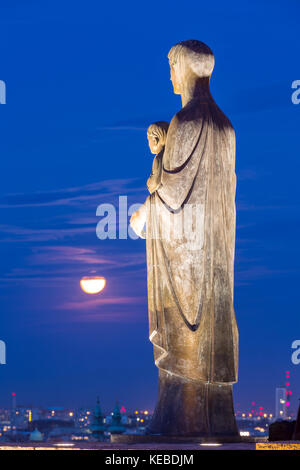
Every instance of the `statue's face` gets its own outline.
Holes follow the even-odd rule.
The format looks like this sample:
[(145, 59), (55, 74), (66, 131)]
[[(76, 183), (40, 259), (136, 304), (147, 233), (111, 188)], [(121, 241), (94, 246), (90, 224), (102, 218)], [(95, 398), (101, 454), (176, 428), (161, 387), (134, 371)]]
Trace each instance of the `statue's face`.
[(148, 142), (151, 153), (156, 154), (157, 154), (161, 151), (162, 147), (157, 138), (151, 135), (148, 135), (147, 138), (148, 138)]
[(176, 76), (176, 74), (173, 66), (170, 63), (170, 78), (172, 82), (173, 88), (175, 94), (180, 94), (180, 90), (178, 80)]

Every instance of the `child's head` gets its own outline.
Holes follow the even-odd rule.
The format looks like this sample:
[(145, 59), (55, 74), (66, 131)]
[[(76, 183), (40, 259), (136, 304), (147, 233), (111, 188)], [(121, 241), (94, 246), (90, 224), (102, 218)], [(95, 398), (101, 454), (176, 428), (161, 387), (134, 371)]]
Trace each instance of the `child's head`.
[(165, 146), (168, 128), (169, 127), (169, 123), (164, 121), (160, 121), (152, 124), (148, 127), (147, 132), (147, 136), (150, 149), (153, 154), (157, 154), (162, 151), (163, 147)]

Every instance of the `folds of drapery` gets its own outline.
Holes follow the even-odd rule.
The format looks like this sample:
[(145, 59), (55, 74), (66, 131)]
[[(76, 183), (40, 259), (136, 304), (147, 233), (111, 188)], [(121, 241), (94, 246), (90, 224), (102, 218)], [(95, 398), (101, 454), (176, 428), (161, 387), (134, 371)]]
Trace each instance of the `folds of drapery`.
[(196, 102), (177, 113), (170, 125), (164, 154), (161, 187), (147, 199), (147, 265), (150, 339), (153, 344), (156, 366), (178, 376), (214, 383), (234, 383), (237, 379), (238, 335), (233, 304), (233, 270), (235, 235), (235, 140), (233, 128), (225, 116), (213, 102), (203, 103)]

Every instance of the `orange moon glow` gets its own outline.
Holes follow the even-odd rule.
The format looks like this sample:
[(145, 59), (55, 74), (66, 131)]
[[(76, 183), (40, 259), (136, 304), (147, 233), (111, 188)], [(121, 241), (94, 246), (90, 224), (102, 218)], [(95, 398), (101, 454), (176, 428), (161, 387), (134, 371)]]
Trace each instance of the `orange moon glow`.
[(88, 276), (81, 278), (80, 283), (81, 288), (85, 293), (90, 294), (96, 294), (102, 291), (106, 285), (106, 281), (104, 277), (86, 277)]

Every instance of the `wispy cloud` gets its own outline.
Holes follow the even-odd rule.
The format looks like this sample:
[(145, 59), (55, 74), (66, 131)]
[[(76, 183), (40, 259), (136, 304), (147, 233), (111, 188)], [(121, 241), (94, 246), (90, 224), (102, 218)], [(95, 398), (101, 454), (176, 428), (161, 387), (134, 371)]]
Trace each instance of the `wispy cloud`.
[(38, 191), (31, 194), (25, 193), (20, 193), (8, 194), (0, 197), (0, 208), (29, 207), (62, 206), (75, 206), (79, 208), (87, 204), (96, 207), (105, 200), (114, 198), (120, 195), (127, 195), (136, 194), (140, 192), (145, 192), (145, 185), (142, 185), (140, 179), (131, 178), (129, 179), (123, 179), (107, 180), (96, 183), (75, 187), (66, 188), (50, 191)]
[(67, 264), (78, 263), (86, 265), (105, 265), (111, 269), (141, 265), (145, 263), (145, 253), (141, 253), (137, 252), (133, 253), (128, 253), (124, 252), (120, 253), (117, 251), (103, 255), (100, 250), (94, 248), (67, 246), (44, 246), (33, 248), (33, 253), (30, 259), (30, 264), (35, 265), (44, 265), (59, 264), (65, 266)]
[(98, 240), (96, 233), (96, 226), (100, 219), (96, 215), (96, 209), (100, 203), (107, 202), (115, 205), (117, 211), (119, 195), (128, 195), (130, 203), (137, 202), (138, 196), (146, 192), (139, 179), (114, 179), (86, 185), (29, 194), (12, 194), (0, 197), (0, 207), (11, 209), (3, 212), (4, 216), (0, 225), (0, 246), (3, 251), (7, 245), (9, 251), (14, 244), (20, 256), (2, 268), (1, 278), (2, 282), (24, 284), (30, 287), (59, 285), (63, 279), (65, 283), (78, 282), (82, 276), (95, 271), (107, 274), (129, 269), (132, 276), (137, 276), (140, 271), (144, 277), (146, 262), (145, 249), (134, 251), (132, 245), (130, 249), (125, 250), (116, 242)]
[(263, 176), (255, 170), (253, 169), (243, 169), (237, 172), (237, 179), (238, 181), (251, 180), (256, 180), (260, 177)]
[(236, 205), (237, 209), (237, 211), (253, 211), (284, 210), (299, 209), (299, 206), (296, 204), (280, 204), (282, 203), (274, 204), (255, 204), (257, 203), (250, 204), (246, 202), (241, 201), (237, 201)]
[(115, 251), (107, 252), (104, 254), (99, 250), (89, 247), (81, 247), (60, 245), (58, 246), (43, 246), (33, 247), (30, 254), (27, 257), (23, 267), (15, 267), (1, 277), (1, 282), (18, 283), (26, 284), (32, 286), (43, 284), (44, 285), (49, 285), (73, 282), (78, 282), (83, 275), (97, 273), (101, 271), (101, 275), (109, 273), (114, 277), (118, 277), (120, 270), (125, 270), (130, 269), (131, 276), (137, 278), (144, 277), (146, 268), (146, 255), (144, 251), (131, 253)]
[[(22, 193), (5, 195), (0, 197), (0, 208), (13, 210), (24, 209), (22, 213), (17, 211), (15, 217), (19, 224), (9, 223), (0, 224), (0, 243), (49, 242), (59, 241), (69, 238), (81, 237), (86, 234), (95, 234), (95, 242), (97, 241), (96, 234), (96, 226), (99, 220), (96, 215), (96, 211), (99, 204), (108, 203), (113, 204), (118, 211), (119, 196), (128, 196), (131, 204), (143, 200), (146, 195), (146, 189), (139, 179), (118, 179), (114, 180), (107, 180), (97, 183), (43, 192), (41, 191), (30, 194)], [(12, 219), (13, 212), (8, 212), (9, 220)]]
[(100, 293), (100, 296), (89, 299), (76, 302), (77, 301), (67, 301), (56, 307), (59, 310), (69, 310), (73, 311), (78, 310), (82, 311), (89, 310), (102, 306), (124, 306), (140, 304), (146, 304), (146, 298), (141, 296), (142, 297), (138, 297), (131, 296), (133, 297), (121, 296), (107, 297), (103, 296), (103, 298)]
[(259, 279), (270, 278), (276, 276), (290, 275), (292, 270), (276, 269), (270, 268), (266, 266), (259, 265), (255, 265), (247, 268), (240, 268), (236, 270), (235, 277), (235, 286), (244, 285), (250, 283)]
[(97, 130), (101, 131), (112, 130), (136, 130), (140, 131), (140, 130), (145, 132), (149, 125), (157, 120), (157, 115), (163, 116), (171, 114), (170, 112), (163, 109), (155, 111), (155, 113), (142, 116), (136, 116), (131, 119), (124, 119), (117, 121), (112, 122), (107, 125), (98, 127)]
[(62, 319), (59, 321), (66, 323), (69, 321), (73, 324), (76, 323), (86, 324), (87, 323), (117, 323), (119, 326), (122, 322), (127, 324), (133, 322), (135, 325), (139, 320), (144, 321), (147, 316), (147, 312), (145, 309), (145, 313), (144, 317), (140, 315), (139, 316), (137, 311), (131, 311), (130, 314), (124, 314), (124, 312), (114, 312), (106, 313), (108, 312), (86, 313), (83, 315), (78, 315), (74, 316), (70, 319)]
[(85, 233), (90, 233), (95, 232), (95, 226), (83, 227), (79, 227), (77, 228), (73, 227), (68, 229), (64, 228), (36, 228), (38, 229), (30, 228), (20, 227), (12, 225), (8, 225), (0, 224), (0, 233), (2, 234), (2, 238), (0, 238), (0, 242), (4, 243), (33, 242), (40, 242), (59, 241), (64, 239), (67, 237), (74, 237), (78, 235), (82, 235)]
[(98, 130), (103, 131), (141, 131), (145, 132), (147, 129), (147, 127), (140, 127), (132, 126), (126, 125), (128, 126), (113, 126), (99, 127)]
[(91, 264), (95, 265), (100, 264), (107, 264), (109, 265), (114, 264), (113, 260), (107, 257), (103, 257), (93, 249), (89, 248), (78, 247), (70, 246), (44, 246), (42, 247), (37, 247), (33, 248), (33, 254), (30, 259), (30, 264), (37, 265), (64, 264), (63, 265), (72, 263)]

